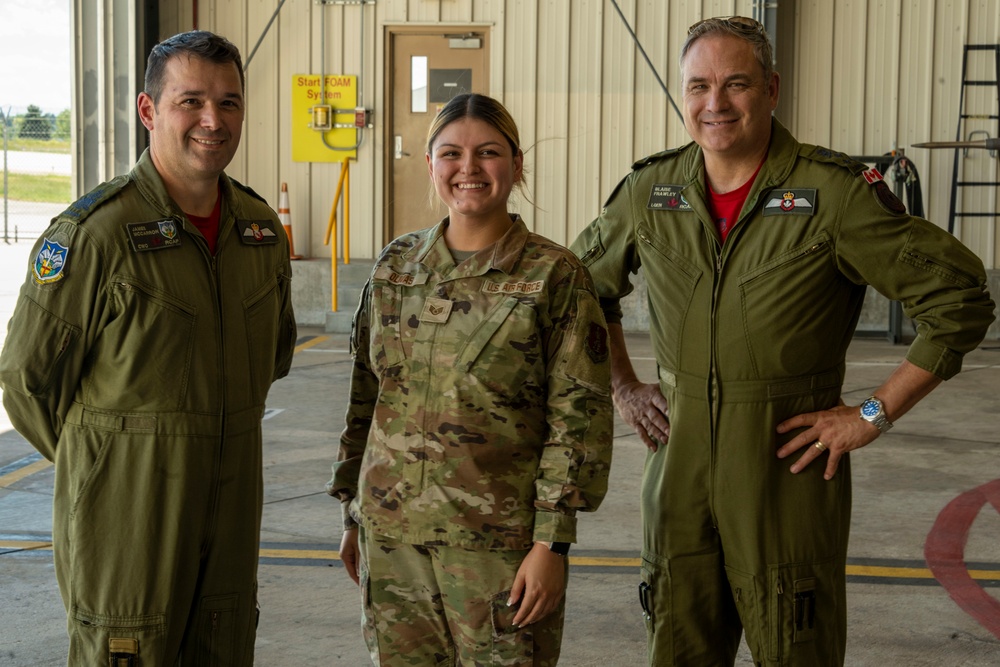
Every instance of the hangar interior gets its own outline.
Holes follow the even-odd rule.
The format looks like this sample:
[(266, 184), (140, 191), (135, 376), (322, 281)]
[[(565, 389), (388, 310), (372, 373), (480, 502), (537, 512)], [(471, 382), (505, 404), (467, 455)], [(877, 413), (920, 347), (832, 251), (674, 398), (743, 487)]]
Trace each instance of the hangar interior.
[[(997, 150), (917, 146), (928, 142), (959, 141), (986, 144), (1000, 135), (1000, 0), (962, 0), (958, 2), (737, 0), (666, 3), (659, 0), (575, 0), (571, 2), (499, 0), (74, 0), (73, 174), (76, 195), (129, 168), (147, 141), (134, 109), (149, 48), (165, 36), (196, 28), (222, 33), (240, 48), (246, 65), (248, 106), (242, 145), (228, 172), (277, 206), (285, 184), (295, 254), (295, 307), (301, 323), (341, 332), (347, 325), (372, 259), (396, 235), (433, 224), (443, 216), (430, 199), (423, 144), (430, 119), (450, 96), (469, 89), (500, 98), (518, 122), (524, 146), (529, 198), (513, 205), (533, 230), (566, 245), (598, 212), (605, 199), (637, 158), (690, 141), (675, 106), (680, 103), (677, 56), (689, 25), (706, 16), (747, 15), (761, 20), (771, 36), (782, 89), (776, 116), (802, 142), (826, 146), (880, 165), (904, 202), (917, 191), (926, 217), (951, 231), (984, 260), (994, 289), (1000, 293), (1000, 161)], [(908, 323), (894, 321), (893, 306), (871, 292), (861, 330), (892, 337), (906, 334)], [(637, 332), (648, 326), (641, 275), (624, 324)], [(1000, 338), (1000, 325), (994, 324), (989, 337)]]

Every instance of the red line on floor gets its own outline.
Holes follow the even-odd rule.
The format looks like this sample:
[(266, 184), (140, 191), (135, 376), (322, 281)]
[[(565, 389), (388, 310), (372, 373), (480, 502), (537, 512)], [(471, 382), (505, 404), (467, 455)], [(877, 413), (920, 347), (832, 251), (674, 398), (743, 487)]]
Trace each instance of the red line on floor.
[(972, 524), (982, 509), (991, 504), (1000, 514), (1000, 478), (962, 494), (946, 505), (938, 516), (925, 542), (925, 556), (929, 569), (959, 607), (974, 618), (1000, 640), (1000, 602), (991, 596), (970, 576), (964, 556), (965, 549)]

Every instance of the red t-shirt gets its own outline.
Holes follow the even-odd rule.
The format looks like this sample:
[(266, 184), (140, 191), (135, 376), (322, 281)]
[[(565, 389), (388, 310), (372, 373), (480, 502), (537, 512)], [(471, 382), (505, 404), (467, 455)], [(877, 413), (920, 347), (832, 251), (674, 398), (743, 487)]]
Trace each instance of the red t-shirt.
[(214, 255), (216, 251), (220, 219), (221, 219), (221, 192), (217, 197), (215, 205), (211, 214), (207, 217), (203, 217), (187, 214), (188, 219), (194, 224), (206, 239), (210, 252)]
[(737, 220), (744, 203), (763, 164), (763, 160), (755, 172), (745, 184), (733, 191), (719, 195), (713, 191), (710, 184), (707, 184), (709, 196), (708, 207), (721, 239), (724, 244), (730, 230)]

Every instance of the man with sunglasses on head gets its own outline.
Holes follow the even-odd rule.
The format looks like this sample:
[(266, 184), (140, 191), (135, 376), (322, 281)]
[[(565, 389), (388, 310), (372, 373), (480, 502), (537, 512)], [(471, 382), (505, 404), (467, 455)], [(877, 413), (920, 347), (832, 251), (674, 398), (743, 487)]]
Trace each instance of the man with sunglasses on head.
[[(733, 665), (743, 630), (756, 664), (819, 667), (844, 663), (846, 639), (846, 565), (851, 493), (848, 453), (872, 442), (939, 383), (959, 372), (963, 356), (982, 341), (994, 313), (982, 262), (953, 237), (927, 221), (909, 215), (876, 171), (832, 150), (798, 143), (772, 115), (778, 101), (779, 76), (772, 68), (772, 49), (763, 27), (751, 18), (712, 18), (693, 25), (680, 54), (685, 125), (694, 142), (638, 161), (573, 247), (592, 272), (610, 328), (614, 401), (649, 449), (642, 488), (644, 538), (639, 596), (647, 626), (651, 666)], [(897, 301), (916, 323), (917, 335), (902, 363), (860, 407), (840, 401), (846, 356), (868, 284)], [(628, 276), (642, 267), (645, 275), (659, 383), (646, 385), (636, 378), (625, 347), (619, 300), (633, 290)]]

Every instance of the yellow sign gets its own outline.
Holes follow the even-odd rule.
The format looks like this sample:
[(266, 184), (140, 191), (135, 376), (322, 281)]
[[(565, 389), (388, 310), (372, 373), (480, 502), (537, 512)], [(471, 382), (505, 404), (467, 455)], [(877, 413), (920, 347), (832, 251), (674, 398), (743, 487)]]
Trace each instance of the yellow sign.
[[(292, 83), (291, 123), (292, 159), (297, 162), (340, 162), (346, 157), (357, 158), (355, 147), (358, 141), (359, 133), (354, 126), (357, 97), (357, 77), (345, 75), (325, 75), (325, 86), (321, 86), (320, 75), (302, 74), (293, 76)], [(331, 130), (314, 129), (314, 125), (321, 125), (329, 122)], [(313, 109), (318, 105), (330, 105), (329, 115), (325, 109)], [(351, 125), (346, 128), (337, 128), (339, 124)]]

